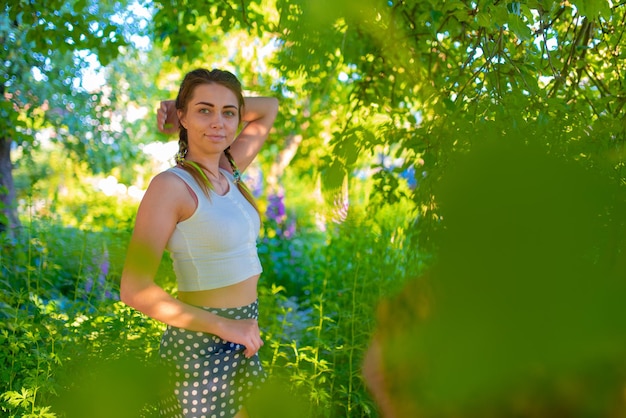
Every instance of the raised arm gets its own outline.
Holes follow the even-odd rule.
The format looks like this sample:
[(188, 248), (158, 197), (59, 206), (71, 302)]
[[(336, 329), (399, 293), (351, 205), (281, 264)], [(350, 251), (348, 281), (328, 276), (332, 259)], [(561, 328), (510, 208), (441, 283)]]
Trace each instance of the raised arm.
[(156, 121), (158, 130), (163, 133), (169, 135), (178, 133), (180, 126), (179, 121), (176, 110), (175, 104), (175, 100), (166, 100), (160, 102), (159, 108), (157, 110)]
[[(269, 97), (246, 97), (242, 119), (243, 128), (230, 148), (231, 153), (240, 171), (244, 171), (256, 157), (268, 136), (278, 112), (278, 99)], [(157, 112), (157, 127), (162, 133), (169, 134), (177, 133), (179, 129), (179, 123), (174, 100), (167, 100), (161, 102)], [(224, 157), (220, 164), (224, 168), (230, 170), (230, 165)]]
[[(279, 102), (276, 98), (266, 97), (246, 97), (242, 120), (243, 128), (230, 148), (230, 152), (240, 171), (244, 171), (256, 157), (267, 138), (277, 115)], [(225, 167), (229, 166), (225, 160), (222, 164)]]

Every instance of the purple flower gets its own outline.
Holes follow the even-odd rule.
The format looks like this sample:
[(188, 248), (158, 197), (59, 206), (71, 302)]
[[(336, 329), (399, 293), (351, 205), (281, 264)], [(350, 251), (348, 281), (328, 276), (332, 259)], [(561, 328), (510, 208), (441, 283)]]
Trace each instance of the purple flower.
[(85, 283), (85, 291), (86, 293), (90, 293), (93, 287), (93, 279), (90, 277), (88, 277)]
[(283, 228), (282, 232), (282, 236), (287, 239), (292, 238), (295, 236), (296, 230), (296, 224), (295, 220), (292, 220)]
[(90, 298), (88, 295), (94, 292), (97, 300), (112, 299), (116, 299), (117, 297), (111, 290), (110, 283), (107, 282), (107, 276), (109, 272), (110, 264), (109, 255), (106, 247), (102, 253), (93, 250), (92, 264), (86, 268), (88, 274), (85, 282), (84, 289), (86, 298)]
[(268, 206), (266, 212), (267, 217), (272, 220), (279, 224), (283, 223), (286, 219), (286, 210), (284, 202), (284, 196), (281, 194), (273, 194), (268, 197)]
[(280, 191), (279, 192), (273, 193), (268, 196), (268, 205), (266, 211), (266, 216), (271, 222), (267, 223), (275, 230), (276, 235), (280, 238), (285, 239), (290, 239), (294, 237), (296, 233), (296, 223), (295, 219), (291, 219), (287, 215), (284, 196), (284, 192)]
[(108, 275), (110, 263), (109, 260), (108, 250), (105, 249), (104, 251), (102, 260), (100, 264), (100, 274), (104, 276)]

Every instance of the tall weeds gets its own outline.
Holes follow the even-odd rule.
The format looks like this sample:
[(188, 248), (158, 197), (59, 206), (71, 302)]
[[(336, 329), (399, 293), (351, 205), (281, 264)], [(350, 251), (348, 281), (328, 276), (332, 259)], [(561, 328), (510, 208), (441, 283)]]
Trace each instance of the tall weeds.
[(31, 220), (19, 234), (12, 238), (3, 236), (0, 251), (0, 368), (0, 415), (10, 417), (53, 417), (58, 416), (52, 405), (58, 403), (59, 395), (73, 384), (71, 376), (82, 369), (81, 364), (119, 357), (135, 352), (145, 354), (160, 333), (159, 326), (116, 301), (117, 271), (109, 271), (109, 263), (119, 265), (119, 259), (111, 260), (106, 246), (123, 246), (120, 234), (109, 232), (92, 233), (72, 228), (66, 228), (50, 223)]
[[(410, 238), (401, 226), (384, 227), (356, 214), (348, 217), (343, 223), (332, 226), (325, 243), (311, 239), (311, 244), (296, 262), (304, 273), (288, 277), (281, 276), (298, 296), (287, 297), (282, 287), (278, 292), (265, 295), (277, 306), (276, 311), (263, 313), (275, 316), (277, 320), (266, 325), (267, 338), (271, 349), (266, 351), (270, 374), (287, 383), (292, 396), (298, 396), (307, 402), (306, 417), (348, 417), (377, 416), (376, 408), (367, 392), (361, 373), (363, 357), (375, 324), (374, 312), (381, 297), (396, 290), (407, 278), (417, 275), (426, 257), (415, 249), (405, 248)], [(284, 260), (274, 264), (285, 264)], [(288, 246), (288, 240), (281, 243)]]
[[(22, 234), (12, 240), (4, 236), (0, 253), (0, 414), (9, 417), (72, 417), (66, 401), (76, 394), (106, 406), (102, 393), (116, 393), (123, 381), (136, 381), (138, 375), (150, 375), (149, 362), (154, 359), (163, 326), (130, 309), (117, 300), (118, 285), (129, 229), (103, 229), (96, 231), (62, 226), (52, 220), (30, 219)], [(378, 415), (361, 376), (361, 363), (374, 325), (374, 310), (380, 297), (392, 291), (419, 268), (424, 256), (405, 246), (410, 237), (403, 227), (385, 225), (354, 211), (342, 222), (330, 224), (326, 232), (303, 228), (281, 235), (278, 228), (265, 233), (260, 248), (264, 272), (260, 286), (261, 326), (265, 344), (260, 356), (272, 381), (281, 382), (279, 388), (298, 401), (290, 404), (293, 410), (283, 407), (284, 416), (311, 417), (374, 417)], [(129, 374), (133, 368), (124, 367), (118, 372), (120, 381), (108, 381), (99, 377), (104, 363), (123, 362), (133, 358), (132, 364), (144, 364), (144, 371)], [(156, 280), (169, 290), (175, 285), (169, 259), (165, 257)], [(156, 409), (149, 406), (133, 416), (152, 417)], [(153, 383), (143, 381), (127, 392), (134, 393), (140, 387), (153, 388)], [(135, 397), (150, 405), (151, 395), (139, 392)], [(96, 389), (90, 386), (95, 377), (106, 382)], [(268, 398), (283, 403), (285, 393)], [(122, 417), (121, 411), (109, 416)], [(275, 227), (268, 221), (266, 228)]]

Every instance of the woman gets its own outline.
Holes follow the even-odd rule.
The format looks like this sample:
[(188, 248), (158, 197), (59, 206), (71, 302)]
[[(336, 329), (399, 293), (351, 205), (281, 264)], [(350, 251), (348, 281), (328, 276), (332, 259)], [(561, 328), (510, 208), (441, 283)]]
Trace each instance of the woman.
[[(121, 301), (168, 326), (161, 341), (160, 353), (175, 373), (174, 392), (160, 413), (167, 417), (245, 417), (243, 404), (250, 390), (264, 379), (257, 353), (263, 344), (257, 322), (257, 283), (262, 270), (256, 250), (256, 240), (260, 227), (260, 217), (251, 196), (240, 179), (240, 173), (253, 161), (267, 137), (277, 114), (278, 102), (275, 98), (243, 98), (240, 82), (227, 71), (198, 69), (185, 75), (175, 102), (163, 102), (157, 116), (158, 128), (167, 133), (179, 128), (179, 149), (176, 166), (157, 175), (151, 182), (139, 206), (121, 281)], [(154, 280), (163, 252), (167, 249), (172, 257), (178, 285), (178, 294), (175, 298), (155, 284)]]

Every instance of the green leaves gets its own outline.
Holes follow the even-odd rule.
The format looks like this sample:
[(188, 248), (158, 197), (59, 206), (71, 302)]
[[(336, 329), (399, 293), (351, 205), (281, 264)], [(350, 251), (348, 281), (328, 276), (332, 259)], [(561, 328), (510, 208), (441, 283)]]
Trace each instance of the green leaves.
[[(92, 53), (92, 65), (106, 65), (119, 55), (119, 48), (126, 45), (126, 39), (120, 35), (121, 29), (112, 19), (122, 5), (112, 6), (103, 4), (96, 7), (86, 1), (68, 2), (54, 1), (41, 8), (32, 2), (22, 2), (20, 7), (10, 6), (0, 20), (0, 38), (4, 40), (5, 47), (0, 52), (0, 57), (5, 64), (0, 72), (0, 80), (3, 85), (2, 108), (7, 114), (2, 119), (7, 126), (2, 133), (20, 145), (25, 145), (24, 150), (29, 151), (28, 145), (34, 142), (34, 129), (38, 129), (50, 122), (60, 132), (67, 126), (78, 143), (85, 139), (78, 134), (78, 125), (84, 130), (91, 125), (86, 119), (98, 120), (95, 109), (101, 103), (94, 103), (100, 96), (94, 96), (76, 87), (87, 66), (83, 59)], [(92, 129), (91, 134), (96, 133), (97, 129)], [(81, 109), (73, 113), (72, 109)]]
[(24, 388), (22, 388), (20, 392), (15, 391), (11, 391), (5, 392), (2, 396), (10, 405), (16, 407), (25, 408), (31, 405), (34, 401), (34, 394), (32, 390)]
[[(459, 152), (436, 189), (445, 228), (430, 237), (438, 243), (437, 256), (427, 275), (417, 278), (395, 299), (386, 306), (379, 329), (386, 348), (385, 362), (394, 385), (390, 392), (398, 406), (412, 405), (428, 417), (444, 412), (471, 411), (478, 416), (510, 416), (524, 408), (518, 401), (523, 398), (529, 409), (550, 411), (569, 410), (579, 415), (604, 416), (622, 395), (626, 338), (622, 331), (626, 318), (621, 311), (626, 290), (623, 268), (625, 240), (613, 238), (625, 231), (624, 195), (617, 184), (598, 167), (590, 168), (565, 156), (550, 153), (543, 137), (537, 138), (530, 132), (505, 133), (484, 128), (471, 135), (474, 146), (470, 152)], [(580, 387), (575, 397), (563, 387)]]
[(192, 61), (203, 55), (203, 47), (214, 42), (219, 43), (218, 36), (241, 29), (248, 30), (255, 35), (262, 36), (263, 30), (268, 29), (270, 22), (266, 15), (259, 13), (262, 9), (267, 11), (269, 6), (266, 0), (226, 1), (210, 1), (190, 0), (183, 3), (167, 0), (155, 2), (157, 10), (154, 16), (154, 28), (156, 37), (168, 51), (170, 55), (177, 58), (181, 64)]
[(20, 417), (25, 418), (55, 418), (58, 416), (51, 411), (49, 406), (40, 406), (36, 404), (36, 395), (37, 389), (33, 389), (21, 388), (21, 391), (8, 391), (2, 394), (1, 398), (9, 405), (14, 408), (30, 412), (26, 412)]
[(605, 19), (610, 19), (612, 14), (610, 3), (608, 0), (580, 0), (576, 1), (571, 2), (577, 9), (581, 16), (587, 17), (591, 19), (594, 19), (599, 17)]
[(531, 30), (518, 14), (511, 13), (508, 17), (507, 22), (510, 28), (521, 41), (525, 41), (530, 40), (532, 35)]

